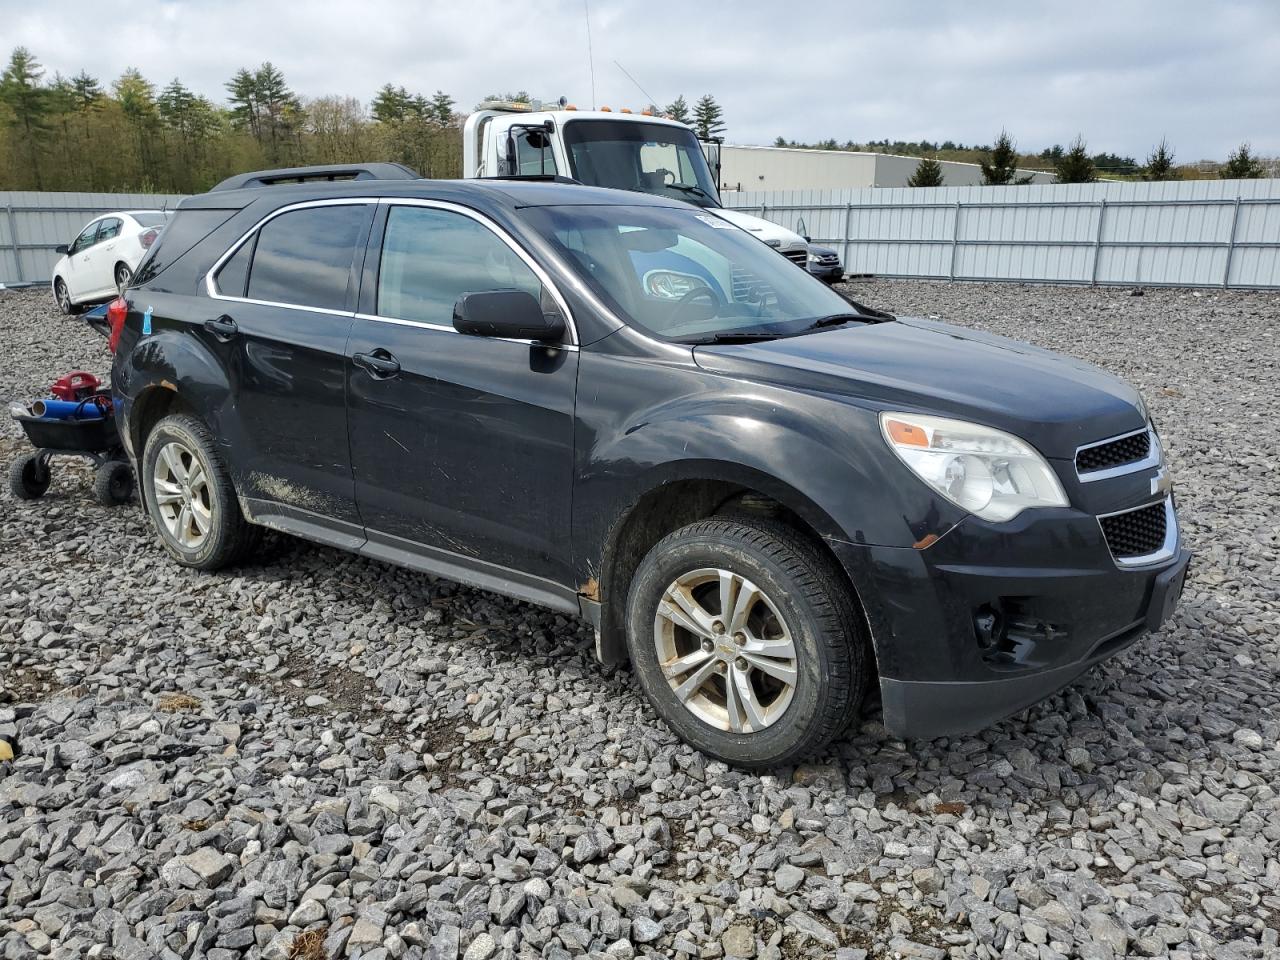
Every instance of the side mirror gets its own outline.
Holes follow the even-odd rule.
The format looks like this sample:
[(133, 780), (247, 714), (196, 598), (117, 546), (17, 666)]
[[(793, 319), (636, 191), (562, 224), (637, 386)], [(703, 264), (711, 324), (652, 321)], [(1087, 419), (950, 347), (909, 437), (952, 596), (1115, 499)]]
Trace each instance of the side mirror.
[(564, 318), (556, 314), (545, 314), (536, 298), (527, 292), (518, 290), (499, 290), (485, 292), (465, 293), (459, 297), (454, 306), (453, 325), (457, 331), (469, 335), (539, 341), (546, 343), (557, 343), (563, 340), (566, 330)]
[(69, 245), (65, 244), (60, 244), (55, 247), (55, 253), (61, 255), (65, 255), (69, 253)]

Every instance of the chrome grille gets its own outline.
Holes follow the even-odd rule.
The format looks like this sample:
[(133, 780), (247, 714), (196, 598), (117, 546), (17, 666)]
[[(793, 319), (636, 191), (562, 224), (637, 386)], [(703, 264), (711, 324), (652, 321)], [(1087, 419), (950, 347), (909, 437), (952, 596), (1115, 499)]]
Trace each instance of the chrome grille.
[(1156, 463), (1160, 454), (1159, 443), (1149, 428), (1079, 447), (1076, 452), (1075, 463), (1077, 473), (1082, 481), (1098, 480), (1112, 475), (1130, 472)]
[(807, 258), (807, 251), (801, 250), (789, 251), (782, 253), (785, 257), (798, 265), (802, 267), (806, 266)]
[(1165, 500), (1152, 504), (1098, 518), (1109, 548), (1116, 561), (1130, 561), (1159, 553), (1165, 545), (1168, 533), (1169, 511)]

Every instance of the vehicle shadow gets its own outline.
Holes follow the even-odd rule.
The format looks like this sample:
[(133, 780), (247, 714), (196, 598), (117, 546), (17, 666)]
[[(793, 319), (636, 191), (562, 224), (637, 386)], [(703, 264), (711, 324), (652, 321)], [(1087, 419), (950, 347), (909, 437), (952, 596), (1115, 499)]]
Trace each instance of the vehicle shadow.
[[(887, 735), (880, 723), (878, 694), (871, 690), (850, 730), (809, 763), (765, 772), (780, 779), (805, 785), (825, 781), (828, 789), (856, 793), (871, 790), (879, 806), (891, 803), (931, 811), (939, 804), (1007, 808), (1014, 804), (1077, 806), (1096, 793), (1121, 787), (1141, 796), (1157, 796), (1169, 770), (1204, 760), (1215, 750), (1214, 740), (1229, 740), (1235, 723), (1217, 715), (1216, 692), (1191, 665), (1223, 646), (1221, 632), (1206, 627), (1192, 600), (1185, 600), (1171, 624), (1082, 675), (1063, 690), (1021, 713), (970, 735), (904, 742)], [(576, 682), (599, 686), (597, 700), (625, 698), (628, 713), (638, 712), (673, 742), (675, 750), (696, 753), (676, 740), (648, 707), (629, 668), (604, 668), (594, 661), (590, 625), (529, 604), (274, 533), (267, 538), (254, 566), (237, 571), (240, 575), (308, 576), (356, 615), (363, 609), (396, 610), (400, 625), (412, 625), (412, 615), (432, 606), (446, 624), (462, 622), (479, 628), (467, 640), (499, 658), (519, 657), (552, 671), (570, 669)], [(536, 646), (521, 624), (545, 627)], [(765, 774), (734, 773), (749, 782)]]

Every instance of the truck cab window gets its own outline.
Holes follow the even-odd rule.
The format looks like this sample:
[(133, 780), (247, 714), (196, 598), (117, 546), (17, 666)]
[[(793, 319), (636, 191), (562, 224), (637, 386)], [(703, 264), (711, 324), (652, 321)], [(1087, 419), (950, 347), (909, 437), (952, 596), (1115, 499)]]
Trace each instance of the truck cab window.
[(517, 173), (522, 176), (555, 175), (557, 171), (550, 138), (542, 130), (518, 128), (512, 131), (516, 144)]

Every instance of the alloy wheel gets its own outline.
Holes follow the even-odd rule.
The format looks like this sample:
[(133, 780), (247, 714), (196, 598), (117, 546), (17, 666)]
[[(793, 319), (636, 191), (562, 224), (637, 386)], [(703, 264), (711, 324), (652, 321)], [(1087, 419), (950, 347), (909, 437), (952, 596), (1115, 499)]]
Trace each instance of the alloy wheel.
[(123, 294), (131, 279), (132, 274), (129, 268), (123, 264), (118, 264), (115, 270), (115, 279), (118, 292)]
[(203, 544), (213, 526), (212, 500), (208, 474), (200, 459), (185, 444), (171, 440), (161, 448), (153, 470), (153, 490), (159, 514), (169, 536), (184, 549), (195, 550)]
[(772, 600), (755, 584), (733, 571), (719, 568), (700, 568), (681, 575), (667, 587), (658, 605), (652, 630), (659, 666), (677, 699), (697, 718), (722, 731), (753, 734), (780, 720), (793, 699), (797, 678), (797, 650), (790, 631)]
[(55, 296), (60, 309), (64, 313), (69, 313), (71, 309), (71, 303), (68, 289), (66, 285), (63, 281), (59, 280), (55, 286)]

